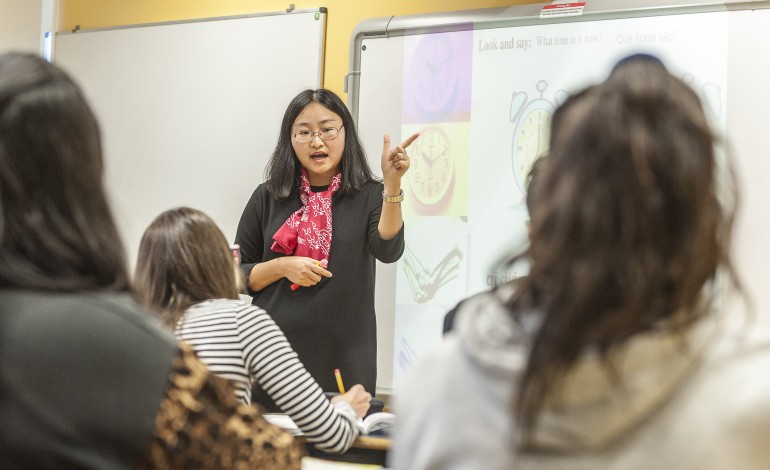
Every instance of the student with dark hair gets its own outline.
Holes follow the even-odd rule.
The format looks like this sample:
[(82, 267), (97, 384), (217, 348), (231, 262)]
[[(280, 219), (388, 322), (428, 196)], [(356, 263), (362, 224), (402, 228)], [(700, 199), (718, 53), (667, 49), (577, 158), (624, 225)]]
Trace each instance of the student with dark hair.
[(256, 411), (238, 407), (229, 383), (210, 374), (189, 347), (181, 347), (135, 299), (130, 289), (123, 249), (104, 193), (102, 153), (99, 126), (80, 89), (64, 72), (37, 56), (15, 53), (0, 54), (0, 424), (0, 468), (284, 468), (299, 469), (302, 450), (291, 435), (267, 423)]
[(724, 187), (715, 150), (715, 138), (696, 93), (657, 61), (638, 56), (620, 63), (605, 81), (572, 96), (553, 115), (550, 149), (533, 188), (536, 205), (531, 217), (530, 273), (463, 304), (457, 316), (455, 330), (430, 354), (423, 357), (399, 391), (394, 408), (399, 419), (393, 432), (392, 467), (400, 469), (637, 469), (660, 468), (713, 469), (770, 469), (767, 441), (770, 428), (770, 344), (752, 335), (736, 335), (719, 327), (717, 274), (740, 290), (729, 256), (736, 187)]
[(238, 299), (243, 279), (225, 237), (212, 219), (198, 210), (182, 207), (163, 212), (146, 229), (140, 244), (134, 280), (140, 300), (163, 318), (165, 324), (174, 331), (179, 339), (191, 345), (201, 359), (214, 374), (233, 381), (239, 402), (251, 404), (251, 385), (258, 384), (297, 425), (307, 440), (323, 451), (337, 453), (346, 452), (358, 435), (357, 420), (366, 414), (372, 396), (359, 385), (354, 385), (344, 394), (333, 397), (331, 404), (318, 385), (308, 373), (280, 329), (265, 310)]
[[(376, 384), (376, 323), (374, 305), (375, 260), (391, 264), (399, 259), (404, 249), (401, 179), (410, 166), (406, 149), (417, 137), (417, 133), (392, 150), (387, 134), (384, 139), (381, 163), (383, 183), (376, 181), (369, 167), (351, 115), (339, 97), (325, 89), (301, 91), (290, 103), (284, 115), (277, 144), (265, 172), (266, 182), (257, 187), (243, 211), (235, 240), (241, 247), (242, 267), (253, 302), (268, 311), (282, 330), (308, 371), (327, 393), (338, 390), (333, 370), (339, 369), (346, 382), (361, 384), (369, 391), (374, 391)], [(271, 409), (275, 408), (263, 390), (256, 388), (253, 399)]]

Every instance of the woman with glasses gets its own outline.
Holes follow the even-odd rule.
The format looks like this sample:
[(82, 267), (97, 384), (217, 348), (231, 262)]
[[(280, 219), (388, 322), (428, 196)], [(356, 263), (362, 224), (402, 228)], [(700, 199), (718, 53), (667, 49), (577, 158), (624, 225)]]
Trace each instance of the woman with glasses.
[[(241, 247), (242, 267), (253, 303), (268, 311), (287, 338), (312, 376), (327, 393), (339, 390), (333, 369), (339, 369), (346, 383), (363, 385), (366, 390), (373, 391), (376, 385), (376, 326), (374, 304), (375, 260), (391, 264), (399, 259), (404, 249), (404, 232), (400, 203), (403, 198), (401, 179), (410, 166), (406, 149), (417, 137), (417, 133), (393, 149), (385, 135), (381, 160), (383, 182), (378, 182), (372, 174), (350, 113), (338, 96), (326, 89), (301, 91), (290, 103), (284, 115), (277, 145), (265, 171), (265, 182), (257, 187), (245, 207), (237, 230), (236, 241)], [(256, 387), (252, 398), (272, 410), (275, 406), (262, 390)]]
[(178, 339), (191, 345), (202, 361), (213, 373), (234, 383), (236, 395), (241, 403), (251, 403), (251, 384), (259, 384), (300, 429), (308, 441), (326, 453), (344, 453), (353, 443), (358, 434), (356, 423), (368, 411), (371, 395), (359, 385), (352, 387), (344, 394), (333, 397), (330, 403), (317, 384), (309, 375), (281, 331), (266, 311), (238, 298), (242, 285), (240, 271), (233, 257), (225, 237), (212, 219), (198, 210), (182, 207), (162, 212), (147, 228), (140, 243), (134, 282), (140, 300), (158, 314), (167, 326), (174, 331)]

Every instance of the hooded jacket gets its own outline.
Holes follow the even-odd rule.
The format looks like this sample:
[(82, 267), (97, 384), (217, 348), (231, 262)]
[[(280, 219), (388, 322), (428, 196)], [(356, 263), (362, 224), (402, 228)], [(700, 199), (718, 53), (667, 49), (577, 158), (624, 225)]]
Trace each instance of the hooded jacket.
[(393, 469), (526, 470), (555, 469), (699, 469), (770, 469), (770, 341), (723, 332), (724, 325), (710, 318), (694, 326), (684, 338), (665, 333), (641, 334), (622, 345), (615, 362), (620, 381), (612, 381), (599, 357), (586, 353), (547, 399), (533, 438), (534, 450), (520, 451), (520, 433), (516, 426), (513, 409), (519, 382), (528, 359), (530, 340), (539, 323), (535, 313), (515, 322), (499, 298), (506, 290), (494, 293), (483, 293), (463, 303), (457, 314), (457, 327), (411, 371), (398, 390), (395, 403), (397, 419), (389, 464)]

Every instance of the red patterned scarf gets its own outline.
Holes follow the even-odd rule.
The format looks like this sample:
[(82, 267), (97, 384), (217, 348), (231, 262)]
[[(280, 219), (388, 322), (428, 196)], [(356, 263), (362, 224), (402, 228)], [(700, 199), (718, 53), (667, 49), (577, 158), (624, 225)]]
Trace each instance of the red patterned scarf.
[(332, 196), (340, 188), (342, 176), (339, 172), (333, 177), (327, 190), (319, 192), (311, 192), (309, 178), (306, 170), (302, 168), (301, 173), (300, 198), (303, 206), (289, 217), (273, 236), (272, 250), (286, 255), (305, 256), (318, 260), (328, 260), (332, 238)]

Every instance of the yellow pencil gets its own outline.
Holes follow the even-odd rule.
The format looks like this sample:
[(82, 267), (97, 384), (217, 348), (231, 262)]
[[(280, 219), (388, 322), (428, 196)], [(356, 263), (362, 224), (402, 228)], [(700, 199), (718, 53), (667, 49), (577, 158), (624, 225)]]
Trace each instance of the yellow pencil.
[(345, 394), (345, 389), (344, 387), (339, 369), (334, 369), (334, 373), (336, 378), (337, 383), (340, 394)]

